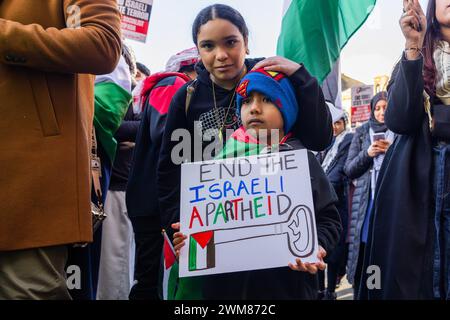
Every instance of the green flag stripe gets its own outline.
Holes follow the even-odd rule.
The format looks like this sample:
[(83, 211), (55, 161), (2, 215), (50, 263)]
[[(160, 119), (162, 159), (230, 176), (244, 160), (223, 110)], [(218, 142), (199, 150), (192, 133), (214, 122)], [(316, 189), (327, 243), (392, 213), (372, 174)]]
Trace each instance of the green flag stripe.
[(168, 286), (167, 296), (167, 300), (175, 300), (175, 297), (177, 289), (178, 281), (179, 267), (178, 263), (174, 263), (171, 268), (169, 275)]
[(190, 237), (189, 250), (189, 270), (192, 271), (197, 270), (197, 244), (196, 240), (192, 237)]

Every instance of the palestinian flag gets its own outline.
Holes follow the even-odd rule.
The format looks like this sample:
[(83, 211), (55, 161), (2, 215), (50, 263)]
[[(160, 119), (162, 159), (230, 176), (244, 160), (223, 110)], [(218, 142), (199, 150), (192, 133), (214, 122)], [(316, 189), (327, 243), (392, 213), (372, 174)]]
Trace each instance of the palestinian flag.
[(278, 41), (277, 54), (299, 63), (303, 63), (311, 74), (318, 78), (321, 84), (332, 69), (339, 56), (342, 49), (353, 35), (364, 23), (375, 6), (377, 0), (285, 0), (281, 32)]
[(165, 231), (163, 230), (164, 241), (163, 248), (163, 259), (164, 263), (162, 288), (163, 294), (163, 300), (202, 300), (202, 282), (200, 277), (184, 278), (178, 278), (179, 274), (179, 265), (176, 259), (175, 251)]
[(114, 71), (110, 74), (98, 76), (96, 77), (94, 90), (95, 96), (95, 103), (94, 124), (98, 142), (103, 148), (113, 164), (117, 146), (117, 142), (114, 137), (124, 118), (132, 99), (131, 90), (131, 77), (128, 65), (122, 56), (118, 65)]
[(163, 230), (164, 243), (163, 246), (163, 259), (164, 263), (163, 278), (163, 282), (162, 286), (163, 290), (163, 300), (174, 300), (177, 285), (178, 271), (178, 264), (176, 258), (176, 254), (171, 242), (168, 237), (165, 231)]

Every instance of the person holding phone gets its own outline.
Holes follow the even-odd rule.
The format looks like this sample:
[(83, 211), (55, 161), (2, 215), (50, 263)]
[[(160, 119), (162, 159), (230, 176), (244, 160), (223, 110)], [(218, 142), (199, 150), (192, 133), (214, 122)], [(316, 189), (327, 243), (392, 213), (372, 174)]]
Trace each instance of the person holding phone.
[(371, 115), (369, 121), (356, 129), (349, 151), (347, 160), (344, 169), (345, 174), (352, 180), (356, 180), (355, 189), (353, 196), (349, 232), (349, 253), (347, 263), (347, 278), (354, 288), (356, 297), (358, 291), (365, 246), (368, 235), (368, 224), (375, 191), (376, 184), (384, 157), (394, 138), (394, 134), (388, 130), (385, 124), (384, 117), (387, 106), (387, 93), (383, 91), (375, 95), (371, 101)]

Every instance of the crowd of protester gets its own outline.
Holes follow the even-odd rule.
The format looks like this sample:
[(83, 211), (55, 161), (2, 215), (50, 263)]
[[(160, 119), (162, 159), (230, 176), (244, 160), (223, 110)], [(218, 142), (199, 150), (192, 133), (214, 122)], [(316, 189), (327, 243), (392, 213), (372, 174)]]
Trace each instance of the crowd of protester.
[[(137, 62), (132, 49), (122, 41), (116, 0), (92, 1), (79, 1), (82, 15), (81, 28), (65, 28), (66, 2), (49, 2), (45, 7), (29, 2), (26, 13), (19, 15), (10, 1), (0, 5), (0, 57), (0, 96), (3, 113), (0, 124), (3, 140), (0, 157), (2, 171), (0, 225), (0, 299), (162, 300), (163, 229), (168, 233), (178, 257), (187, 237), (179, 231), (181, 163), (269, 153), (275, 145), (280, 152), (307, 148), (311, 181), (298, 181), (311, 183), (319, 248), (316, 263), (304, 263), (300, 258), (284, 267), (179, 279), (176, 299), (230, 299), (234, 300), (315, 299), (336, 300), (336, 288), (345, 277), (354, 288), (354, 299), (450, 299), (450, 79), (448, 75), (450, 48), (450, 17), (445, 0), (430, 0), (425, 15), (418, 0), (406, 1), (399, 25), (405, 38), (405, 48), (392, 74), (387, 90), (376, 93), (370, 102), (370, 119), (353, 129), (348, 114), (325, 99), (320, 85), (303, 64), (281, 57), (249, 58), (249, 31), (242, 14), (229, 6), (217, 4), (202, 9), (192, 23), (193, 46), (169, 57), (164, 71), (153, 73), (142, 63)], [(173, 154), (177, 144), (171, 134), (183, 128), (192, 139), (201, 138), (200, 151), (193, 142), (191, 151), (179, 162), (174, 161)], [(380, 288), (368, 288), (368, 267), (375, 265), (381, 269)], [(78, 266), (81, 271), (80, 284), (68, 287), (68, 266)], [(107, 213), (99, 227), (93, 230), (92, 213)], [(233, 140), (254, 141), (256, 146), (238, 150)]]

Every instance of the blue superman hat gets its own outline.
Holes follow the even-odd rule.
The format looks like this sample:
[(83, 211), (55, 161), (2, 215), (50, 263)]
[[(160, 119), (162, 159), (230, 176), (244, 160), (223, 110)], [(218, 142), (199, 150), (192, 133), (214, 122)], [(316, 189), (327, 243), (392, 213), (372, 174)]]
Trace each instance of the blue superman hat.
[(248, 73), (241, 81), (236, 90), (237, 96), (237, 112), (240, 116), (241, 107), (244, 99), (245, 99), (253, 92), (258, 92), (264, 95), (272, 101), (278, 108), (283, 117), (285, 134), (289, 133), (296, 121), (298, 114), (298, 104), (296, 98), (294, 89), (290, 81), (286, 75), (282, 73), (269, 71), (262, 69), (258, 69)]

